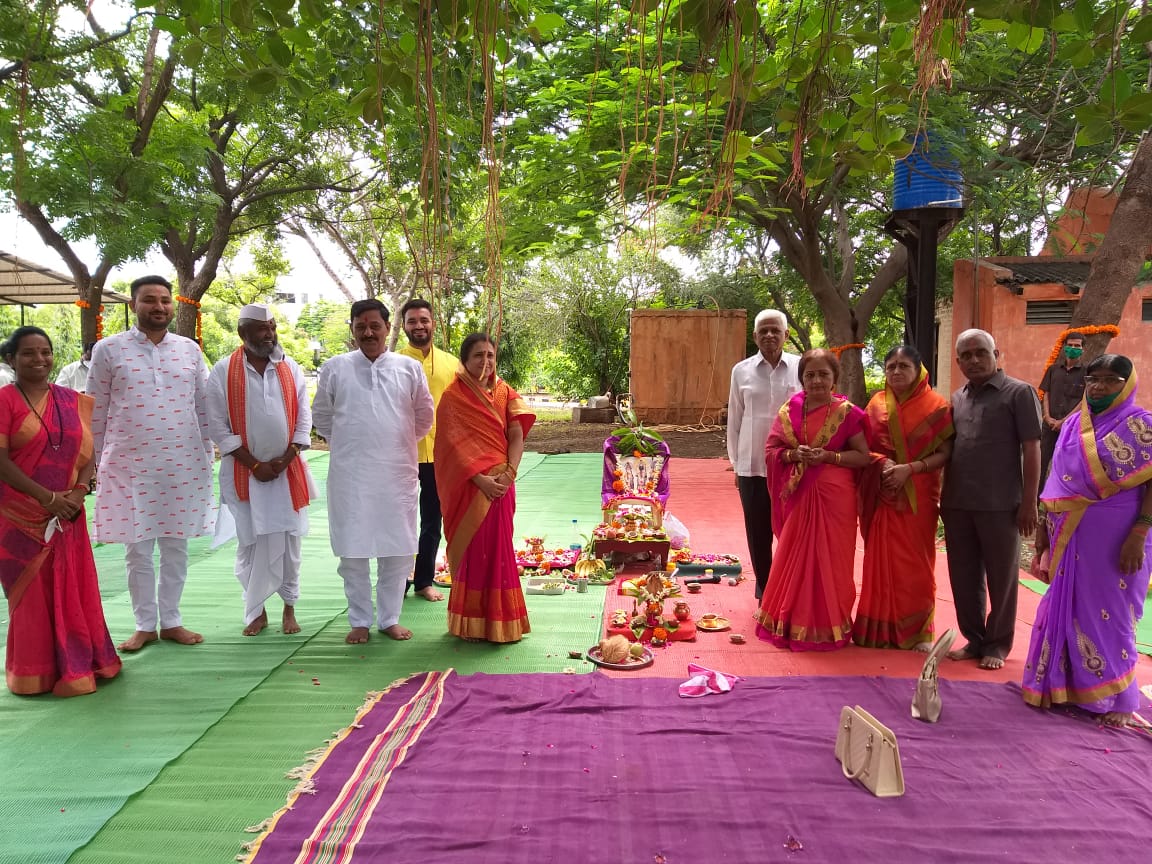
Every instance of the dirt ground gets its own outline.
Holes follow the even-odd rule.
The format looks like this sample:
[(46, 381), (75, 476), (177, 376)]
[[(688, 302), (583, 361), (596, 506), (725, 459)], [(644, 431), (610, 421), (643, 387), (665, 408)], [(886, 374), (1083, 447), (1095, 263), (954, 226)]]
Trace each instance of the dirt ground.
[[(535, 424), (528, 436), (527, 449), (547, 454), (568, 453), (600, 453), (603, 449), (603, 442), (619, 424), (576, 423), (569, 421), (540, 421)], [(711, 427), (702, 431), (681, 431), (692, 427), (653, 427), (668, 443), (671, 453), (678, 458), (726, 458), (725, 430), (721, 427)]]

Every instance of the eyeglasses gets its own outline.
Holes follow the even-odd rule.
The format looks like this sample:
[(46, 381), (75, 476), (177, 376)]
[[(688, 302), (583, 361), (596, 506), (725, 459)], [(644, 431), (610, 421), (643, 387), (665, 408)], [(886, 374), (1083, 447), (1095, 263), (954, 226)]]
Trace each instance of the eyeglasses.
[(1121, 384), (1125, 383), (1127, 379), (1122, 377), (1116, 376), (1099, 377), (1093, 376), (1086, 376), (1084, 379), (1085, 386), (1107, 386), (1115, 384)]

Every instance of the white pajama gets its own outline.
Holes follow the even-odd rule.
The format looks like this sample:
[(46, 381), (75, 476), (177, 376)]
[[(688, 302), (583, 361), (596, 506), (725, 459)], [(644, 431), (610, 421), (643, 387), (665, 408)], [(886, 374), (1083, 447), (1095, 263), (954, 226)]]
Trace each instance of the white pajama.
[(398, 623), (400, 616), (407, 579), (412, 569), (414, 559), (413, 555), (377, 557), (376, 612), (373, 616), (371, 573), (371, 559), (341, 557), (338, 571), (343, 579), (348, 606), (349, 625), (353, 628), (371, 628), (375, 617), (377, 629), (383, 630)]
[(284, 532), (261, 535), (251, 545), (238, 545), (235, 566), (235, 574), (242, 586), (245, 607), (244, 618), (245, 626), (253, 622), (264, 610), (264, 604), (274, 594), (278, 594), (285, 606), (295, 606), (299, 598), (299, 578), (301, 559), (301, 537)]
[[(183, 538), (163, 537), (156, 539), (149, 539), (124, 544), (128, 583), (137, 631), (148, 632), (181, 626), (182, 622), (179, 606), (187, 574), (187, 540)], [(158, 542), (160, 555), (159, 582), (158, 587), (153, 557), (154, 547)]]

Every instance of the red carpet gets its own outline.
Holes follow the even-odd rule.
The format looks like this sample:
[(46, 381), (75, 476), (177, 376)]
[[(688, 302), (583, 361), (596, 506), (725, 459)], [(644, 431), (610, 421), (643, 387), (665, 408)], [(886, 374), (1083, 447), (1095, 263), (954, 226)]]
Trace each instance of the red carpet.
[[(859, 648), (853, 645), (834, 652), (795, 652), (779, 649), (755, 638), (753, 616), (757, 608), (739, 499), (727, 460), (671, 459), (672, 494), (667, 508), (689, 528), (691, 548), (699, 552), (739, 554), (749, 577), (733, 588), (726, 583), (704, 585), (700, 595), (685, 595), (695, 617), (711, 611), (732, 621), (732, 631), (699, 634), (695, 643), (672, 643), (664, 649), (656, 649), (657, 661), (645, 670), (607, 673), (625, 676), (685, 677), (689, 661), (742, 676), (843, 675), (917, 677), (924, 657), (913, 652)], [(1039, 596), (1020, 586), (1015, 648), (1002, 669), (995, 671), (981, 670), (975, 662), (943, 662), (940, 675), (946, 679), (991, 682), (1019, 682)], [(956, 623), (945, 558), (941, 552), (937, 560), (936, 575), (937, 587), (936, 630), (938, 634)], [(607, 594), (605, 609), (631, 608), (631, 598), (617, 596), (613, 590)], [(1141, 656), (1138, 677), (1141, 683), (1152, 683), (1152, 658)], [(857, 546), (856, 577), (859, 586), (863, 545), (860, 539)], [(742, 633), (747, 641), (741, 646), (729, 642), (730, 633)]]

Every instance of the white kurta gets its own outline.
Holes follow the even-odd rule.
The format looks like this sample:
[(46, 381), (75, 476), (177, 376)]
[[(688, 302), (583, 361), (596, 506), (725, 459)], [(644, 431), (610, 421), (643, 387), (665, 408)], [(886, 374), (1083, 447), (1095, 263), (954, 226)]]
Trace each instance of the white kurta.
[(432, 428), (435, 406), (420, 362), (385, 350), (374, 362), (357, 350), (327, 360), (321, 369), (312, 411), (315, 428), (329, 442), (330, 458), (327, 487), (331, 546), (335, 555), (348, 558), (364, 558), (411, 555), (417, 553), (418, 469), (417, 443)]
[(169, 333), (156, 345), (136, 327), (96, 343), (85, 391), (95, 399), (92, 426), (98, 468), (94, 535), (99, 542), (133, 543), (159, 537), (186, 538), (210, 534), (213, 526), (212, 445), (207, 432), (206, 385), (208, 372), (199, 347), (194, 341)]
[[(223, 357), (213, 368), (208, 381), (208, 411), (209, 433), (223, 457), (219, 476), (220, 496), (235, 518), (238, 542), (245, 546), (254, 544), (258, 536), (287, 532), (294, 535), (305, 535), (308, 529), (307, 510), (293, 510), (287, 472), (267, 483), (249, 479), (249, 501), (239, 501), (235, 490), (234, 461), (230, 454), (241, 446), (242, 442), (231, 426), (227, 392), (229, 357)], [(278, 349), (261, 376), (245, 358), (244, 368), (247, 391), (246, 406), (248, 449), (258, 461), (267, 462), (284, 454), (290, 442), (309, 447), (312, 421), (303, 374), (297, 364)], [(295, 386), (299, 408), (295, 428), (288, 429), (277, 366), (278, 362), (288, 364)], [(305, 463), (305, 470), (311, 496), (316, 497), (315, 488)]]
[(64, 366), (60, 371), (56, 380), (56, 384), (81, 392), (85, 392), (86, 383), (89, 372), (89, 364), (83, 360), (78, 360)]
[[(233, 452), (244, 443), (231, 425), (228, 394), (229, 355), (216, 363), (209, 376), (207, 401), (210, 436), (223, 455), (219, 482), (221, 499), (233, 518), (239, 546), (235, 573), (245, 592), (245, 624), (255, 620), (272, 594), (279, 592), (287, 605), (294, 605), (299, 596), (300, 539), (308, 531), (307, 508), (293, 509), (287, 472), (266, 483), (249, 478), (249, 500), (241, 501), (236, 493)], [(312, 422), (303, 375), (298, 365), (277, 348), (262, 374), (258, 373), (245, 356), (244, 367), (246, 392), (245, 411), (249, 453), (263, 463), (282, 456), (290, 443), (309, 446)], [(282, 362), (290, 370), (299, 407), (295, 427), (289, 430), (278, 368)], [(316, 497), (316, 490), (306, 463), (302, 462), (311, 499)]]

